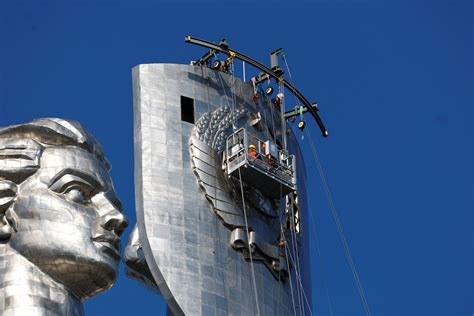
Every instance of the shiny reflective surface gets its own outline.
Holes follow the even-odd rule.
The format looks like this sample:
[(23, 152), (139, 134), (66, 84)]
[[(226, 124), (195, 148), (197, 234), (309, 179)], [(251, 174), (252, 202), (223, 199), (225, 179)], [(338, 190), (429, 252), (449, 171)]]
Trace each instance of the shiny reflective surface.
[(138, 228), (136, 225), (130, 235), (124, 255), (124, 260), (126, 264), (126, 272), (127, 276), (139, 282), (143, 285), (154, 291), (159, 290), (157, 285), (152, 275), (143, 252), (143, 249), (140, 240)]
[[(266, 265), (279, 281), (286, 280), (287, 272), (285, 251), (277, 246), (281, 238), (280, 234), (286, 220), (282, 208), (283, 200), (272, 198), (265, 195), (243, 177), (236, 172), (237, 176), (232, 176), (222, 170), (227, 170), (226, 165), (221, 165), (225, 140), (233, 133), (233, 128), (246, 127), (255, 135), (261, 135), (261, 137), (270, 137), (275, 134), (274, 129), (269, 127), (265, 119), (260, 122), (258, 129), (246, 123), (253, 117), (257, 116), (257, 110), (263, 110), (267, 109), (256, 105), (254, 109), (251, 104), (244, 104), (238, 111), (226, 106), (205, 114), (197, 121), (189, 142), (193, 170), (199, 184), (216, 215), (225, 226), (232, 229), (229, 243), (235, 249), (241, 251), (246, 259), (250, 259), (250, 250), (253, 256), (252, 260), (262, 261)], [(245, 206), (249, 222), (249, 239), (247, 236), (244, 219), (243, 202)], [(257, 181), (264, 182), (265, 175), (258, 173)], [(273, 125), (280, 126), (277, 116)], [(241, 192), (240, 181), (242, 177), (243, 192)], [(268, 116), (277, 115), (276, 110)], [(243, 174), (248, 167), (242, 167)], [(242, 193), (245, 198), (242, 202)], [(280, 191), (280, 186), (275, 189)]]
[(58, 119), (41, 119), (25, 124), (0, 129), (0, 268), (0, 314), (5, 315), (82, 315), (82, 301), (111, 287), (116, 279), (120, 253), (120, 236), (128, 223), (121, 211), (121, 203), (116, 197), (109, 173), (110, 165), (105, 159), (101, 147), (77, 122)]
[[(280, 226), (278, 208), (280, 204), (244, 186), (244, 192), (249, 217), (250, 239), (246, 237), (239, 187), (234, 179), (228, 179), (222, 170), (222, 154), (226, 138), (232, 131), (232, 125), (249, 127), (261, 139), (282, 139), (279, 113), (272, 112), (270, 100), (263, 100), (257, 105), (252, 99), (253, 91), (252, 86), (230, 76), (201, 67), (167, 64), (138, 65), (133, 69), (135, 160), (135, 181), (137, 216), (137, 238), (131, 238), (129, 245), (131, 262), (146, 263), (132, 266), (127, 262), (133, 273), (128, 273), (142, 282), (154, 282), (166, 301), (171, 312), (176, 315), (255, 315), (258, 304), (261, 315), (289, 315), (300, 312), (304, 308), (297, 299), (293, 308), (292, 291), (296, 292), (297, 281), (295, 269), (286, 264), (279, 245)], [(300, 251), (302, 282), (310, 298), (306, 235), (297, 236)], [(180, 96), (194, 99), (194, 124), (181, 121)], [(287, 135), (290, 151), (297, 156), (298, 182), (304, 169), (296, 140), (292, 135)], [(249, 248), (253, 249), (257, 293), (252, 289), (251, 265), (248, 261)], [(301, 191), (302, 217), (306, 216), (305, 194)], [(287, 272), (289, 280), (284, 281)]]

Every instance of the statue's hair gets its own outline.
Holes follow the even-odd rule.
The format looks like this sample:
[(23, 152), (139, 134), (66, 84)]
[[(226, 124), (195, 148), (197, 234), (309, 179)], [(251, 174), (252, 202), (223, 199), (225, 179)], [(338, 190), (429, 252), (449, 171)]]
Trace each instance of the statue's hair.
[(107, 169), (110, 170), (110, 165), (104, 156), (103, 151), (99, 143), (83, 128), (79, 122), (55, 118), (47, 118), (43, 119), (37, 119), (25, 124), (16, 125), (0, 128), (0, 239), (8, 239), (10, 235), (11, 231), (8, 224), (8, 214), (5, 213), (16, 198), (17, 185), (21, 183), (36, 172), (40, 167), (40, 158), (45, 148), (53, 146), (74, 146), (82, 148), (94, 155), (98, 160), (102, 161)]

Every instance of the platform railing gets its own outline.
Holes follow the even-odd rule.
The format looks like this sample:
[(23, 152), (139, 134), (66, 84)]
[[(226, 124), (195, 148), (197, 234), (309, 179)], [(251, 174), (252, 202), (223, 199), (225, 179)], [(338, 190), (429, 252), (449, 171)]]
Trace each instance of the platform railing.
[(258, 169), (271, 177), (276, 177), (279, 181), (283, 181), (292, 186), (296, 186), (295, 171), (296, 165), (294, 155), (290, 155), (285, 151), (279, 148), (270, 155), (266, 150), (266, 146), (276, 146), (260, 139), (254, 135), (247, 132), (246, 128), (241, 128), (229, 136), (226, 143), (226, 162), (227, 174), (230, 175), (239, 168), (248, 164)]

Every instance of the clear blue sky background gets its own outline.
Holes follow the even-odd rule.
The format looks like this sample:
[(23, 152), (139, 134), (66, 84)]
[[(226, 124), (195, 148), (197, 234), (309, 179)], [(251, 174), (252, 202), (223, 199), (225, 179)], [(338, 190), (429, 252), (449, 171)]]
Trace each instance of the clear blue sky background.
[[(473, 287), (473, 185), (473, 40), (473, 1), (308, 1), (304, 2), (220, 1), (45, 1), (2, 1), (0, 5), (0, 126), (24, 122), (39, 117), (61, 117), (79, 120), (100, 140), (113, 167), (113, 178), (131, 223), (135, 222), (134, 197), (131, 67), (138, 64), (156, 62), (187, 63), (203, 54), (205, 50), (183, 43), (186, 34), (216, 41), (225, 36), (233, 47), (259, 60), (268, 62), (268, 53), (281, 46), (285, 49), (296, 85), (311, 100), (319, 100), (322, 115), (330, 132), (330, 138), (322, 139), (314, 125), (310, 124), (348, 240), (373, 315), (472, 315)], [(363, 310), (317, 175), (308, 154), (311, 201), (323, 257), (317, 257), (316, 244), (312, 242), (313, 315), (327, 315), (329, 311), (324, 286), (326, 282), (335, 315), (361, 315)], [(115, 288), (85, 303), (86, 315), (158, 315), (164, 313), (164, 304), (160, 298), (125, 278), (123, 272)]]

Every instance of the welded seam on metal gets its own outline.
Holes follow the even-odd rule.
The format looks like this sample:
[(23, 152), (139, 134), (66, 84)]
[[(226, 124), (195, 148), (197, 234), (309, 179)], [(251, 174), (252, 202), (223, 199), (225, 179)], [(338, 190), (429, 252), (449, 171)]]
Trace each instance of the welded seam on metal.
[(328, 133), (321, 119), (312, 105), (303, 95), (300, 91), (295, 88), (291, 83), (284, 79), (283, 79), (270, 69), (264, 65), (237, 51), (222, 47), (214, 43), (210, 42), (200, 39), (194, 38), (190, 36), (185, 36), (185, 42), (197, 45), (211, 49), (229, 55), (232, 53), (233, 57), (241, 60), (247, 63), (252, 65), (260, 70), (264, 72), (273, 78), (278, 81), (283, 80), (284, 86), (288, 89), (306, 106), (313, 117), (316, 121), (322, 133), (323, 137), (327, 137)]

